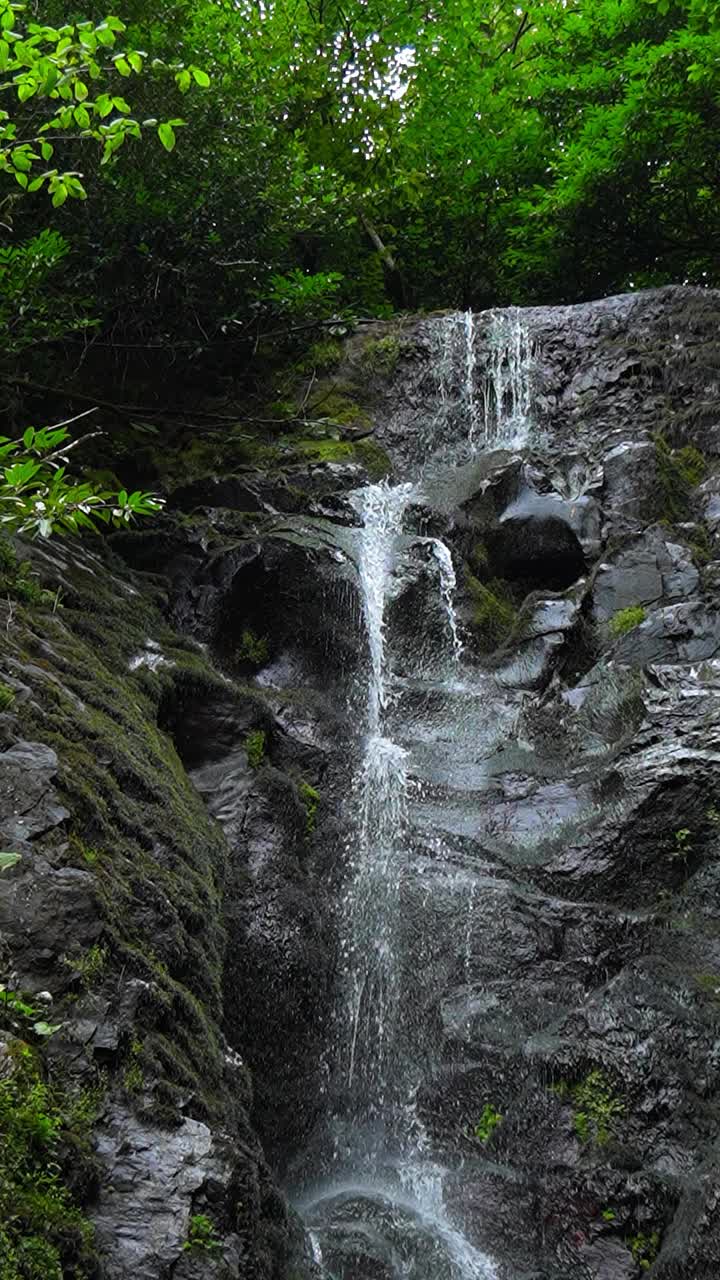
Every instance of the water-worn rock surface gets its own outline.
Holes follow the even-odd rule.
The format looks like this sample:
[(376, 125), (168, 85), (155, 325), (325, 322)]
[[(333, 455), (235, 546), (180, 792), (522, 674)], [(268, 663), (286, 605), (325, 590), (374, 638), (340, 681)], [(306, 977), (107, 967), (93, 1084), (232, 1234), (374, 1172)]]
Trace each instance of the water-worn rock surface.
[[(720, 519), (720, 296), (680, 288), (516, 315), (407, 319), (349, 339), (343, 363), (325, 379), (361, 403), (404, 491), (379, 513), (356, 495), (371, 478), (358, 458), (202, 477), (184, 485), (162, 527), (116, 537), (112, 557), (61, 546), (31, 554), (44, 586), (62, 589), (61, 605), (1, 604), (2, 679), (16, 695), (0, 715), (0, 843), (23, 857), (0, 877), (0, 956), (12, 989), (53, 998), (49, 1067), (67, 1086), (95, 1089), (96, 1174), (83, 1190), (107, 1277), (300, 1279), (393, 1280), (714, 1280), (720, 1272)], [(393, 338), (393, 360), (369, 375), (362, 351), (379, 336)], [(213, 1246), (188, 1248), (197, 1214), (212, 1222)], [(368, 791), (398, 808), (367, 808)]]

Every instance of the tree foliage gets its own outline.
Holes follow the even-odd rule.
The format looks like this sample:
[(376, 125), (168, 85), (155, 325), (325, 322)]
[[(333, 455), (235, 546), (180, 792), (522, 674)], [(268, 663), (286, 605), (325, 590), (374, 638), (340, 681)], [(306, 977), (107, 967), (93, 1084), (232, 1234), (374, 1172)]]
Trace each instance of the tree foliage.
[(70, 441), (67, 429), (63, 426), (51, 428), (27, 428), (21, 439), (15, 440), (0, 436), (0, 531), (46, 537), (56, 531), (74, 533), (95, 528), (100, 523), (123, 527), (136, 516), (154, 514), (162, 510), (163, 500), (149, 493), (124, 491), (114, 492), (74, 478), (67, 471), (68, 454), (77, 442)]
[[(252, 374), (270, 341), (339, 316), (387, 314), (397, 307), (473, 306), (572, 300), (667, 281), (718, 284), (720, 223), (720, 28), (716, 0), (537, 0), (520, 7), (515, 0), (448, 0), (431, 8), (418, 0), (267, 0), (162, 0), (154, 7), (128, 0), (116, 19), (88, 0), (77, 17), (62, 0), (44, 0), (42, 25), (7, 0), (0, 0), (0, 20), (20, 27), (0, 66), (6, 108), (2, 205), (11, 271), (0, 256), (0, 286), (6, 311), (24, 299), (11, 324), (13, 373), (56, 358), (61, 366), (78, 357), (90, 382), (130, 384), (142, 398), (168, 392), (168, 370), (178, 391), (193, 381), (207, 390)], [(52, 255), (34, 253), (48, 225), (48, 191), (54, 200)], [(148, 127), (159, 132), (162, 148), (122, 144)], [(62, 142), (64, 168), (54, 173), (42, 150)]]

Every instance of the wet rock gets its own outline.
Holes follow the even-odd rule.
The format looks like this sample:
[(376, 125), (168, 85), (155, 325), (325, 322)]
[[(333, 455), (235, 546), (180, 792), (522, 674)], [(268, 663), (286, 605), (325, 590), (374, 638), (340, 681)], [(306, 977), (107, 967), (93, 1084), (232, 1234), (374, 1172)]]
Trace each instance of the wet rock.
[[(209, 1275), (220, 1280), (240, 1280), (251, 1273), (263, 1280), (286, 1274), (285, 1267), (295, 1265), (294, 1274), (305, 1280), (309, 1273), (302, 1258), (302, 1243), (296, 1228), (290, 1226), (281, 1201), (272, 1189), (260, 1152), (218, 1137), (203, 1123), (187, 1118), (174, 1130), (161, 1129), (116, 1106), (98, 1134), (98, 1154), (104, 1170), (93, 1219), (108, 1280), (125, 1280), (129, 1274), (148, 1280), (168, 1275)], [(186, 1250), (192, 1213), (201, 1213), (211, 1221), (216, 1246), (208, 1257), (202, 1250)]]
[(603, 460), (604, 478), (603, 504), (611, 519), (613, 531), (635, 526), (641, 521), (645, 511), (651, 502), (657, 482), (657, 459), (655, 446), (651, 440), (633, 440), (622, 442), (606, 453)]
[(0, 941), (12, 955), (12, 963), (18, 985), (29, 990), (51, 986), (54, 990), (67, 988), (70, 974), (60, 966), (60, 957), (66, 953), (71, 942), (81, 948), (90, 947), (102, 933), (94, 878), (87, 872), (71, 867), (54, 867), (43, 854), (26, 845), (27, 850), (18, 864), (0, 877)]
[(70, 814), (59, 802), (53, 783), (57, 773), (58, 761), (55, 751), (41, 743), (18, 741), (0, 754), (0, 821), (3, 838), (11, 847), (18, 842), (31, 840), (46, 833), (66, 821)]
[(615, 645), (614, 654), (616, 661), (638, 667), (656, 663), (671, 663), (676, 662), (693, 663), (714, 657), (720, 649), (720, 614), (700, 600), (687, 603), (670, 605), (653, 611), (639, 625), (620, 637)]
[(686, 601), (696, 593), (699, 585), (699, 574), (685, 548), (678, 544), (666, 541), (659, 528), (651, 528), (629, 545), (625, 545), (615, 555), (600, 563), (595, 572), (593, 586), (593, 599), (595, 615), (601, 621), (606, 621), (621, 610), (639, 605), (650, 606), (663, 602)]

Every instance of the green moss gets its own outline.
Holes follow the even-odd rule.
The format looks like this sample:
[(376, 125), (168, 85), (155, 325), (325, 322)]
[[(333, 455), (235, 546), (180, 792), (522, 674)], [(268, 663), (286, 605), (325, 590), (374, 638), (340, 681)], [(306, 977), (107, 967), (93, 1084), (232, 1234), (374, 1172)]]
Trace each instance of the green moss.
[(10, 1044), (11, 1074), (0, 1082), (0, 1277), (4, 1280), (63, 1280), (67, 1276), (82, 1280), (98, 1274), (92, 1227), (84, 1214), (78, 1195), (69, 1190), (70, 1174), (77, 1189), (92, 1184), (94, 1167), (90, 1135), (96, 1108), (89, 1104), (89, 1094), (72, 1093), (44, 1078), (38, 1055), (20, 1040)]
[(301, 781), (298, 785), (298, 791), (306, 811), (306, 830), (308, 835), (312, 834), (315, 828), (316, 816), (320, 801), (320, 793), (313, 787), (305, 781)]
[(108, 957), (107, 948), (96, 943), (85, 951), (78, 951), (63, 955), (60, 962), (70, 970), (83, 988), (87, 989), (94, 985), (101, 977), (105, 969)]
[(8, 710), (15, 700), (15, 694), (12, 688), (0, 680), (0, 713)]
[(145, 1077), (142, 1065), (143, 1044), (137, 1039), (132, 1042), (123, 1074), (123, 1086), (129, 1094), (136, 1094), (142, 1091), (145, 1083)]
[(379, 444), (372, 437), (366, 437), (354, 443), (354, 455), (366, 470), (369, 478), (372, 482), (376, 482), (388, 476), (392, 470), (392, 464), (389, 457)]
[(292, 441), (292, 449), (303, 458), (311, 462), (334, 463), (347, 463), (358, 462), (365, 468), (371, 481), (381, 480), (391, 472), (392, 465), (387, 454), (372, 438), (368, 437), (357, 441), (339, 440), (330, 438), (310, 439), (303, 439)]
[(645, 619), (647, 615), (646, 610), (642, 605), (625, 607), (613, 615), (608, 624), (611, 634), (616, 637), (620, 636), (639, 626)]
[(470, 553), (469, 562), (474, 571), (484, 575), (488, 568), (489, 564), (489, 553), (487, 547), (482, 541), (478, 541), (474, 545)]
[(343, 347), (339, 341), (329, 338), (315, 343), (301, 360), (297, 362), (296, 367), (297, 371), (302, 374), (319, 373), (324, 373), (333, 369), (341, 362), (343, 355)]
[(266, 734), (262, 729), (257, 729), (250, 732), (245, 739), (245, 748), (249, 766), (254, 769), (259, 768), (265, 760), (266, 754)]
[(400, 340), (394, 335), (390, 334), (382, 338), (369, 340), (362, 349), (361, 362), (365, 369), (373, 375), (381, 375), (388, 376), (393, 373), (396, 367), (402, 350)]
[(686, 520), (690, 514), (692, 502), (692, 492), (707, 474), (707, 463), (703, 454), (691, 444), (674, 450), (665, 437), (659, 432), (654, 438), (659, 491), (660, 516), (672, 524)]
[(492, 1104), (486, 1104), (481, 1115), (480, 1119), (474, 1128), (473, 1133), (474, 1137), (482, 1143), (485, 1144), (489, 1141), (495, 1131), (503, 1122), (504, 1117)]
[(340, 427), (347, 426), (370, 428), (372, 424), (369, 416), (351, 396), (336, 388), (322, 389), (308, 401), (307, 410), (308, 416), (315, 420)]
[(323, 439), (303, 439), (292, 442), (292, 447), (295, 452), (308, 461), (329, 463), (340, 462), (348, 462), (354, 460), (354, 446), (350, 442), (327, 438)]
[(265, 637), (259, 637), (250, 629), (245, 629), (242, 634), (236, 653), (236, 659), (241, 664), (247, 664), (258, 669), (267, 663), (269, 656), (268, 644)]
[(483, 584), (468, 571), (466, 575), (466, 581), (474, 602), (472, 625), (478, 646), (482, 652), (491, 652), (508, 639), (518, 624), (518, 612), (506, 584), (496, 578), (487, 585)]
[(573, 1125), (578, 1136), (582, 1142), (602, 1147), (607, 1143), (624, 1111), (624, 1105), (614, 1092), (610, 1080), (599, 1070), (593, 1070), (581, 1081), (570, 1086), (568, 1091), (573, 1105)]

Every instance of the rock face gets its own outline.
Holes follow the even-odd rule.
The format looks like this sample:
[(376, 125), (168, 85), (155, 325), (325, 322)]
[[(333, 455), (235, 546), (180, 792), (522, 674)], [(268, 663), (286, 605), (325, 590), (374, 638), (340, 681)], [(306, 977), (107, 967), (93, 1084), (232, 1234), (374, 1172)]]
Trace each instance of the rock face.
[[(720, 1273), (720, 542), (720, 296), (679, 288), (524, 314), (532, 345), (530, 440), (470, 456), (463, 448), (478, 411), (438, 368), (439, 342), (453, 320), (408, 319), (396, 325), (397, 363), (365, 380), (364, 405), (399, 480), (417, 471), (418, 437), (436, 457), (406, 511), (407, 542), (386, 618), (407, 686), (396, 708), (421, 796), (410, 813), (418, 859), (443, 846), (454, 873), (419, 890), (407, 878), (404, 923), (414, 948), (404, 977), (415, 1017), (431, 1028), (440, 1056), (418, 1086), (417, 1107), (433, 1157), (444, 1167), (447, 1218), (495, 1262), (503, 1280), (715, 1280)], [(327, 1111), (338, 954), (338, 921), (357, 824), (351, 795), (363, 718), (356, 684), (367, 658), (357, 585), (357, 513), (348, 492), (368, 478), (357, 462), (201, 477), (182, 487), (162, 528), (118, 536), (102, 556), (61, 546), (29, 553), (45, 586), (62, 589), (62, 608), (0, 602), (1, 679), (14, 696), (0, 713), (0, 846), (22, 855), (0, 878), (0, 981), (30, 997), (46, 992), (58, 1031), (45, 1049), (49, 1069), (66, 1089), (95, 1089), (95, 1177), (80, 1196), (95, 1227), (101, 1277), (309, 1280), (322, 1274), (305, 1232), (278, 1188), (308, 1173)], [(434, 668), (436, 641), (448, 624), (437, 589), (434, 537), (451, 548), (457, 582), (454, 600), (467, 671), (489, 691), (476, 720), (460, 691), (452, 708), (411, 682)], [(339, 1280), (396, 1280), (399, 1271), (379, 1242), (388, 1224), (343, 1234), (343, 1203), (332, 1205), (328, 1264)], [(476, 317), (476, 390), (490, 367), (491, 316)], [(337, 379), (361, 384), (365, 335), (350, 339)], [(482, 1137), (475, 1130), (487, 1107), (502, 1119)], [(197, 1218), (210, 1221), (210, 1248), (193, 1235)], [(4, 1075), (6, 1040), (30, 1029), (2, 1023)]]

